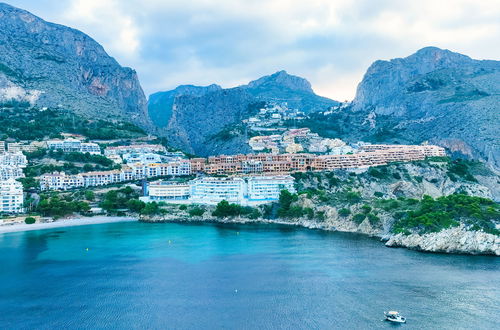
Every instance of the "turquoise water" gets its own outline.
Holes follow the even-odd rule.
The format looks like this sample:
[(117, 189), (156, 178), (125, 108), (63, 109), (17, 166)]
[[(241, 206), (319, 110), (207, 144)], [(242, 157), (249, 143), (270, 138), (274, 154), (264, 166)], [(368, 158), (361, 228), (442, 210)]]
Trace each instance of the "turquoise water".
[[(492, 329), (497, 327), (500, 308), (500, 260), (494, 257), (427, 254), (403, 249), (389, 249), (377, 240), (362, 236), (269, 225), (151, 224), (128, 222), (85, 226), (0, 235), (0, 329), (108, 328), (113, 329), (186, 329), (330, 329), (334, 328), (371, 329), (399, 327), (410, 329)], [(398, 309), (409, 321), (404, 325), (393, 325), (382, 321), (383, 310)]]

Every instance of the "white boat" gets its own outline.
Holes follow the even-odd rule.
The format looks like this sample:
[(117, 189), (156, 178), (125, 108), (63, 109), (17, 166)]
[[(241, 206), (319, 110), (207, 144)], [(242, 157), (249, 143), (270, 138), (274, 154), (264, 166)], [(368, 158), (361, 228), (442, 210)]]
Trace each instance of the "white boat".
[(389, 312), (384, 312), (385, 317), (387, 321), (398, 323), (406, 323), (406, 318), (400, 315), (399, 312), (395, 311), (387, 311)]

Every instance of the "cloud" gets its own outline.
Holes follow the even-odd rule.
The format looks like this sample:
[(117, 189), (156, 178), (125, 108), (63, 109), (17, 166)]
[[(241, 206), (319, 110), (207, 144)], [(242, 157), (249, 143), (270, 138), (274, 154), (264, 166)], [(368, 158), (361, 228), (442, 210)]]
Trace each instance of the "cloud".
[(69, 0), (62, 5), (60, 1), (14, 0), (10, 4), (29, 10), (45, 19), (80, 29), (98, 41), (122, 64), (136, 69), (146, 93), (169, 89), (183, 83), (202, 84), (218, 83), (225, 87), (235, 86), (282, 69), (309, 79), (317, 93), (339, 100), (352, 99), (357, 86), (368, 66), (375, 60), (407, 56), (422, 47), (432, 45), (463, 53), (475, 58), (500, 58), (500, 20), (500, 3), (496, 0), (425, 0), (417, 1), (381, 0), (377, 1), (367, 0), (181, 0)]

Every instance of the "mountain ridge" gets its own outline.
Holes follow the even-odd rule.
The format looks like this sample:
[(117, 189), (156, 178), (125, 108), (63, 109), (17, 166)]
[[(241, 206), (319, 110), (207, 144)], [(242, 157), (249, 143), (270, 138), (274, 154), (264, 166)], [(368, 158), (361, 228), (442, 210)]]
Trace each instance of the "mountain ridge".
[(0, 100), (6, 101), (10, 100), (27, 101), (40, 107), (65, 108), (85, 116), (112, 119), (127, 119), (147, 127), (146, 99), (139, 82), (136, 71), (127, 67), (121, 67), (115, 59), (108, 55), (102, 46), (89, 36), (78, 30), (59, 24), (48, 22), (26, 11), (0, 2)]

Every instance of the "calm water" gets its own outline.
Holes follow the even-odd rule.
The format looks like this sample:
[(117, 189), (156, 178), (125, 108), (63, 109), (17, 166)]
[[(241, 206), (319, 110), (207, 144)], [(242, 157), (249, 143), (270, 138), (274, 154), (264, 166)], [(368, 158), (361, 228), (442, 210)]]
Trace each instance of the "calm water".
[[(476, 257), (426, 254), (402, 249), (388, 249), (376, 240), (361, 236), (265, 225), (244, 225), (238, 226), (122, 223), (115, 223), (0, 235), (0, 329), (112, 328), (163, 329), (185, 328), (268, 329), (371, 329), (396, 327), (410, 329), (498, 329), (500, 305), (500, 259), (493, 257)], [(409, 319), (406, 325), (394, 325), (381, 321), (383, 312), (388, 309), (397, 309)]]

